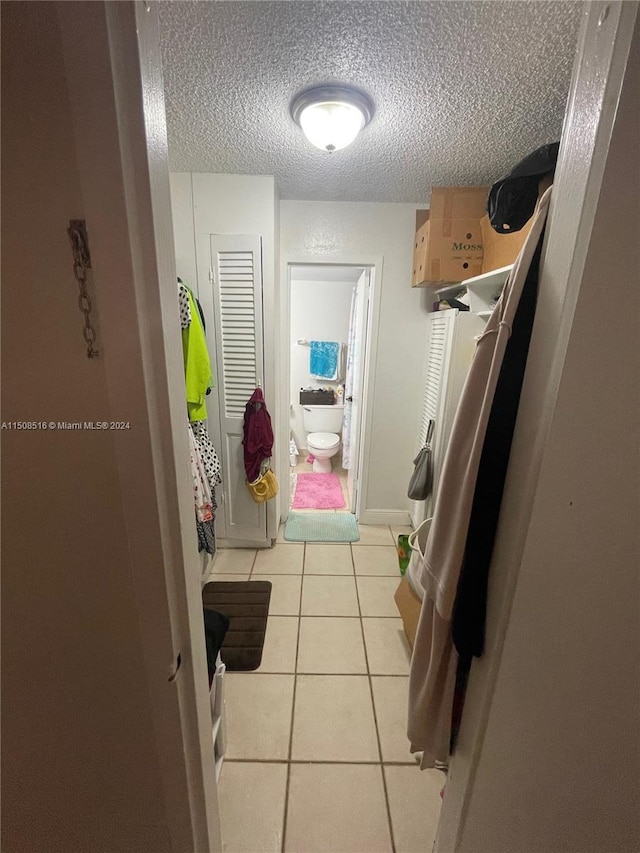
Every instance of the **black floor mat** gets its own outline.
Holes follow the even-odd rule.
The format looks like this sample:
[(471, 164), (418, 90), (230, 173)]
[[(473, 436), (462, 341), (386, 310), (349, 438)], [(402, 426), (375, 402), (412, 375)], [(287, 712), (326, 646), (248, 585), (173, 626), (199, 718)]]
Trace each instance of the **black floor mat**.
[(218, 582), (214, 581), (206, 584), (202, 591), (203, 607), (217, 610), (230, 618), (230, 624), (220, 654), (222, 660), (229, 671), (252, 671), (260, 666), (267, 624), (272, 583), (268, 581), (258, 581)]

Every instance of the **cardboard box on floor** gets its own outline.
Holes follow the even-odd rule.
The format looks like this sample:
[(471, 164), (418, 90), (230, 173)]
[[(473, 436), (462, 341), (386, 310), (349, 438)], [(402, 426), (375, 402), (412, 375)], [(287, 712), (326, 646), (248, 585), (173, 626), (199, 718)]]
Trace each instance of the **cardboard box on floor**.
[(402, 619), (404, 631), (411, 649), (413, 649), (421, 608), (421, 600), (414, 592), (406, 577), (404, 575), (394, 595), (395, 601), (399, 612)]
[(414, 246), (414, 256), (412, 286), (424, 286), (441, 287), (480, 274), (482, 270), (483, 252), (480, 219), (484, 216), (488, 187), (434, 187), (432, 191), (429, 219), (417, 231)]

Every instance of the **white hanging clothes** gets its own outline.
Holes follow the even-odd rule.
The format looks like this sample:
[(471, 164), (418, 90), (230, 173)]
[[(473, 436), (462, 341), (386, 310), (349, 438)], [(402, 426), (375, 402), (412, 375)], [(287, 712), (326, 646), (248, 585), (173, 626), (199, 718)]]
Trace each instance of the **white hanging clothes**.
[(212, 497), (209, 483), (200, 451), (196, 442), (191, 425), (189, 425), (188, 430), (189, 435), (190, 463), (193, 486), (193, 494), (197, 521), (202, 522), (211, 521), (213, 517)]

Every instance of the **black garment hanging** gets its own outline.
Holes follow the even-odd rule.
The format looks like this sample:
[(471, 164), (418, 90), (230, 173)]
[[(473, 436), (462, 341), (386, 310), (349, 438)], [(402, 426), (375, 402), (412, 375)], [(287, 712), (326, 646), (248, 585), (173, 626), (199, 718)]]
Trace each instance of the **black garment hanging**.
[(472, 656), (481, 656), (484, 648), (488, 580), (489, 570), (502, 501), (503, 492), (536, 308), (541, 250), (544, 237), (543, 229), (531, 263), (514, 320), (498, 380), (488, 423), (480, 461), (464, 555), (453, 614), (452, 635), (462, 666), (468, 667)]
[(554, 142), (540, 147), (523, 159), (505, 176), (493, 184), (490, 190), (487, 202), (487, 210), (493, 229), (499, 233), (512, 233), (520, 230), (534, 213), (538, 196), (540, 179), (548, 175), (553, 175), (556, 166), (560, 142)]
[(205, 551), (212, 556), (216, 551), (215, 528), (215, 519), (203, 522), (196, 521), (196, 528), (199, 552)]
[[(194, 296), (195, 301), (198, 309), (202, 324), (203, 330), (206, 334), (206, 325), (203, 311), (202, 307), (198, 298)], [(208, 393), (210, 392), (210, 388), (207, 392)]]
[[(195, 302), (198, 309), (201, 320), (203, 330), (206, 334), (206, 324), (203, 310), (200, 303), (198, 298), (192, 293)], [(179, 277), (177, 277), (177, 283), (184, 285), (183, 280)], [(208, 389), (206, 393), (209, 394), (211, 389)]]

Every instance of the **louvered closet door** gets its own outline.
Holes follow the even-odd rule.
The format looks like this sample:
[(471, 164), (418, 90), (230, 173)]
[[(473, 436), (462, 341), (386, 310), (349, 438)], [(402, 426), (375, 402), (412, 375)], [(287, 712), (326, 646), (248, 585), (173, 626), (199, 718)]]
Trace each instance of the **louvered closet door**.
[(442, 431), (448, 369), (457, 310), (431, 313), (428, 318), (428, 333), (427, 356), (424, 375), (425, 380), (421, 423), (416, 452), (425, 444), (429, 420), (434, 419), (434, 429), (432, 437), (432, 455), (434, 479), (434, 489), (431, 497), (425, 501), (413, 501), (411, 513), (415, 527), (429, 514), (437, 485), (441, 463)]
[(223, 501), (224, 525), (219, 526), (222, 538), (240, 540), (266, 540), (266, 505), (254, 503), (246, 488), (242, 441), (245, 406), (257, 384), (263, 383), (263, 334), (261, 237), (254, 235), (212, 235), (211, 242), (213, 300), (216, 332), (217, 377), (223, 473)]

